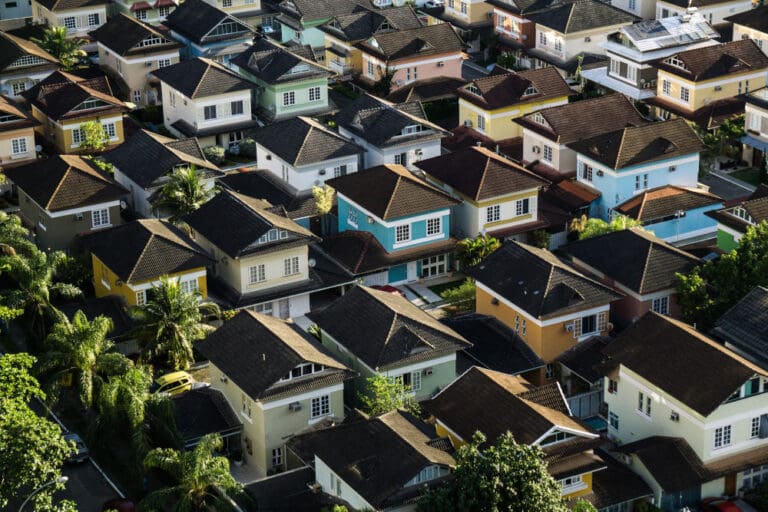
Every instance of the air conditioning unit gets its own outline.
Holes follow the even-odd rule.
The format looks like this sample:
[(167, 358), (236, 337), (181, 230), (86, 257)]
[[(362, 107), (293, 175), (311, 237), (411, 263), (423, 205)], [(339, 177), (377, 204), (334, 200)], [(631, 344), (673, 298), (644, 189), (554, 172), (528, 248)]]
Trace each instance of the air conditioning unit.
[(433, 373), (433, 368), (430, 367), (423, 370), (423, 375), (428, 376), (432, 375)]
[(289, 410), (293, 412), (294, 412), (298, 411), (302, 409), (302, 406), (300, 402), (293, 402), (289, 404)]
[(320, 169), (318, 174), (322, 176), (326, 174), (326, 170), (324, 169)]
[(445, 64), (444, 61), (441, 61), (437, 62), (437, 67), (444, 67)]
[(152, 61), (147, 61), (149, 62), (145, 62), (145, 67), (152, 67), (153, 64)]
[(568, 332), (573, 332), (574, 328), (574, 324), (572, 323), (569, 323), (565, 324), (565, 330)]
[(532, 148), (532, 152), (535, 153), (540, 153), (541, 151), (541, 147), (539, 146), (533, 146)]
[(492, 298), (491, 300), (491, 304), (495, 306), (499, 305), (499, 300), (496, 298)]
[(669, 172), (673, 172), (676, 171), (676, 166), (673, 165), (669, 167)]
[(714, 89), (716, 91), (722, 91), (722, 86), (715, 86)]
[(82, 221), (84, 217), (83, 214), (84, 213), (76, 213), (74, 216), (75, 220), (78, 221)]
[(584, 41), (587, 42), (591, 42), (591, 37), (588, 36), (584, 38)]
[(466, 121), (465, 119), (463, 125), (466, 127), (472, 127), (472, 121), (468, 119)]
[(674, 422), (679, 422), (679, 413), (674, 411), (673, 410), (670, 414), (670, 420)]
[(416, 151), (415, 149), (415, 155), (417, 156), (421, 156), (423, 155), (423, 151), (421, 149), (417, 149)]
[(600, 170), (597, 170), (596, 173), (597, 176), (600, 177), (604, 176), (604, 171)]

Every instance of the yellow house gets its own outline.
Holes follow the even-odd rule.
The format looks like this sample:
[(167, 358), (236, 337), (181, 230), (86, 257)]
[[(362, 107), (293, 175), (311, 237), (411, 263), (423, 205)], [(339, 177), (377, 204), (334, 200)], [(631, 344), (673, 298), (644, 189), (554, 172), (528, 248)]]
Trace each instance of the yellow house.
[(512, 120), (542, 109), (567, 104), (569, 95), (573, 92), (554, 66), (540, 69), (523, 71), (518, 73), (507, 73), (495, 74), (473, 80), (456, 91), (459, 97), (459, 122), (497, 141), (522, 136), (522, 127)]
[(93, 272), (93, 282), (96, 296), (118, 295), (123, 297), (129, 305), (144, 305), (147, 300), (147, 292), (164, 276), (177, 279), (184, 292), (199, 292), (201, 298), (206, 298), (208, 293), (206, 269), (212, 262), (203, 250), (199, 247), (180, 230), (168, 222), (155, 219), (141, 219), (109, 229), (86, 235), (84, 245), (91, 253)]
[(108, 78), (103, 75), (88, 78), (84, 78), (71, 73), (57, 71), (23, 94), (31, 107), (32, 115), (41, 124), (36, 128), (39, 134), (50, 141), (60, 153), (75, 153), (80, 151), (80, 147), (84, 140), (84, 135), (81, 129), (83, 123), (97, 121), (103, 125), (107, 146), (119, 144), (124, 141), (123, 114), (129, 109), (126, 104), (114, 96)]
[(33, 118), (18, 108), (14, 103), (4, 96), (0, 96), (0, 167), (6, 168), (26, 163), (36, 158), (34, 135), (34, 128), (37, 123)]

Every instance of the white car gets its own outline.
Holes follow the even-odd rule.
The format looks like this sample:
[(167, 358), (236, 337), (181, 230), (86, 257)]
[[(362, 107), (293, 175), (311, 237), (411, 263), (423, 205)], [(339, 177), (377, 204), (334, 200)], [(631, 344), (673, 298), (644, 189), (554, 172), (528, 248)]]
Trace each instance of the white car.
[(425, 7), (430, 8), (434, 8), (441, 7), (445, 4), (443, 0), (428, 0), (424, 5)]

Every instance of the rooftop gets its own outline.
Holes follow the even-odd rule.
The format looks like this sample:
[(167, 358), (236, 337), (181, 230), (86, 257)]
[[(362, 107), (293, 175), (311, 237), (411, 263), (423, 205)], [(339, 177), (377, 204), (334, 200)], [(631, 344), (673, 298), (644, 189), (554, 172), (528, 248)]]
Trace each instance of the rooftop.
[(717, 320), (713, 334), (735, 348), (740, 353), (763, 368), (768, 369), (768, 288), (757, 286)]
[(297, 46), (288, 48), (264, 37), (257, 37), (249, 48), (232, 59), (232, 63), (250, 75), (269, 84), (304, 80), (317, 77), (322, 78), (329, 75), (328, 70), (320, 64), (316, 62), (313, 50), (308, 46)]
[(418, 57), (423, 58), (433, 57), (450, 53), (458, 53), (462, 51), (463, 44), (457, 33), (449, 23), (438, 24), (390, 32), (384, 32), (376, 33), (367, 40), (356, 44), (363, 51), (374, 54), (388, 61), (394, 61), (402, 59)]
[(566, 34), (575, 33), (603, 27), (634, 23), (638, 18), (613, 6), (597, 0), (577, 0), (573, 2), (561, 3), (550, 8), (527, 16), (531, 21), (561, 33)]
[(681, 52), (656, 64), (659, 69), (664, 71), (696, 82), (708, 80), (727, 75), (768, 69), (768, 58), (752, 39), (745, 39)]
[(459, 97), (482, 108), (491, 110), (509, 107), (516, 104), (528, 102), (559, 98), (570, 96), (573, 92), (557, 70), (556, 68), (550, 66), (539, 69), (516, 72), (493, 74), (470, 81), (466, 86), (460, 87), (457, 91)]
[(247, 80), (214, 61), (201, 58), (196, 58), (154, 70), (151, 74), (158, 79), (190, 99), (200, 98), (250, 90), (256, 87), (254, 83)]
[(700, 189), (670, 186), (666, 186), (647, 190), (613, 208), (616, 212), (637, 220), (647, 222), (671, 216), (679, 216), (683, 212), (714, 205), (722, 204), (723, 200), (719, 197)]

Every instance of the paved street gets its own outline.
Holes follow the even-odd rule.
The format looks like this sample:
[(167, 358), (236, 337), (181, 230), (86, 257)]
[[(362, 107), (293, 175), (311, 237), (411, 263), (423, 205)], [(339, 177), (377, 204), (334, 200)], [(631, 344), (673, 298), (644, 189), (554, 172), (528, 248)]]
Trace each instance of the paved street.
[(112, 498), (119, 497), (117, 494), (101, 475), (90, 459), (81, 464), (67, 465), (63, 468), (63, 474), (69, 477), (65, 491), (56, 494), (55, 500), (68, 499), (73, 500), (77, 505), (79, 512), (100, 512), (103, 503)]

